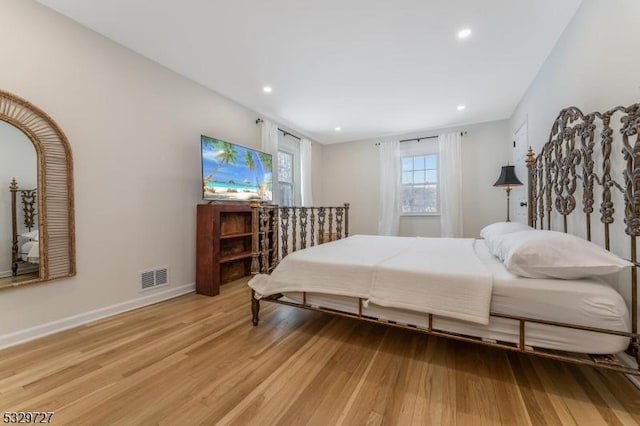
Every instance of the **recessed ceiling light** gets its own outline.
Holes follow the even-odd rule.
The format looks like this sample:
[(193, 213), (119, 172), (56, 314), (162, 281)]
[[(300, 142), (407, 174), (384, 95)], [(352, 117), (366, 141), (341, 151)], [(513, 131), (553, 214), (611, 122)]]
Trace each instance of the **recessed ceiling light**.
[(460, 39), (464, 39), (468, 38), (471, 34), (472, 33), (471, 29), (467, 28), (464, 28), (457, 33), (457, 37)]
[(337, 132), (341, 131), (341, 127), (335, 127), (335, 131)]
[(264, 92), (267, 93), (271, 93), (272, 91), (272, 87), (270, 86), (264, 86), (263, 89)]
[(466, 106), (464, 105), (458, 105), (457, 108), (458, 111), (461, 111), (465, 110)]

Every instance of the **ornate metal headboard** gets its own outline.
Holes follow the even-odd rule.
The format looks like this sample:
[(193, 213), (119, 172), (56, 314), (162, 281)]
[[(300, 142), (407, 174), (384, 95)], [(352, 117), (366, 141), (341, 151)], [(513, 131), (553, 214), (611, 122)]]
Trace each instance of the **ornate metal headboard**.
[[(576, 107), (570, 107), (562, 110), (554, 122), (549, 139), (537, 156), (530, 149), (527, 158), (529, 195), (528, 202), (528, 219), (531, 226), (541, 229), (551, 229), (578, 234), (589, 240), (600, 244), (637, 265), (637, 238), (640, 234), (640, 102), (627, 107), (617, 107), (603, 113), (595, 112), (584, 114)], [(633, 333), (637, 333), (637, 271), (635, 267), (631, 271), (631, 304)], [(600, 221), (601, 227), (594, 226)]]

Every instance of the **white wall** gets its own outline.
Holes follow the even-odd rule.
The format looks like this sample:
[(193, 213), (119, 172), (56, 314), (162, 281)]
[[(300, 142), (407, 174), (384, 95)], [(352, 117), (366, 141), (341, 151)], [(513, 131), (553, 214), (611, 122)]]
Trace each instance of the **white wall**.
[[(32, 1), (22, 0), (3, 0), (0, 6), (0, 54), (3, 64), (0, 68), (0, 88), (27, 99), (51, 115), (68, 137), (74, 158), (77, 252), (77, 277), (0, 291), (0, 335), (140, 298), (138, 271), (160, 266), (168, 266), (170, 286), (181, 286), (195, 281), (195, 211), (201, 196), (199, 137), (201, 133), (256, 148), (260, 146), (260, 128), (255, 123), (257, 114), (126, 49)], [(314, 153), (321, 157), (321, 148), (315, 145)]]
[[(506, 219), (506, 199), (505, 192), (492, 186), (499, 174), (501, 166), (506, 164), (510, 157), (510, 137), (508, 121), (497, 121), (450, 129), (430, 130), (394, 136), (394, 138), (403, 139), (464, 130), (468, 132), (462, 139), (463, 185), (463, 231), (465, 237), (477, 237), (481, 228), (486, 224)], [(385, 137), (376, 139), (337, 144), (324, 146), (322, 152), (325, 172), (322, 177), (322, 204), (330, 204), (337, 205), (343, 202), (350, 202), (350, 234), (377, 234), (379, 193), (378, 148), (374, 143), (393, 138)], [(439, 217), (401, 217), (400, 235), (411, 236), (440, 236)]]
[[(32, 189), (37, 187), (37, 160), (35, 148), (30, 139), (21, 130), (0, 120), (0, 277), (10, 275), (11, 269), (11, 247), (12, 237), (11, 214), (11, 195), (9, 189), (9, 184), (14, 177), (21, 189)], [(18, 227), (18, 232), (25, 232), (24, 225), (19, 220)], [(22, 218), (20, 204), (18, 208), (19, 218)]]
[[(535, 152), (539, 152), (541, 148), (548, 140), (552, 125), (560, 110), (574, 105), (586, 113), (597, 111), (603, 112), (619, 105), (627, 106), (640, 101), (640, 62), (634, 53), (640, 44), (640, 33), (636, 31), (637, 21), (640, 16), (640, 2), (636, 0), (584, 0), (515, 110), (510, 120), (510, 128), (513, 133), (526, 120), (528, 127), (528, 140)], [(517, 172), (522, 176), (527, 176), (523, 166)], [(622, 183), (621, 174), (618, 170), (614, 175)], [(619, 208), (617, 221), (622, 222), (622, 213)], [(626, 241), (623, 234), (613, 241)], [(614, 190), (614, 196), (620, 195)]]
[[(584, 0), (514, 112), (510, 120), (510, 130), (514, 133), (525, 120), (528, 124), (528, 141), (536, 153), (547, 142), (552, 124), (560, 110), (569, 106), (576, 106), (586, 113), (594, 111), (604, 111), (618, 105), (626, 106), (640, 101), (640, 61), (637, 56), (637, 48), (640, 44), (640, 32), (636, 30), (640, 15), (640, 0)], [(521, 176), (525, 176), (524, 167), (517, 171)]]

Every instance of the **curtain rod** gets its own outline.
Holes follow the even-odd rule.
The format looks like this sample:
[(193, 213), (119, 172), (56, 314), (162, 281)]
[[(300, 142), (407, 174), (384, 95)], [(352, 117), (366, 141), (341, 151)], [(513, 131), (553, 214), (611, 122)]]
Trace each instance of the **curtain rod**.
[(293, 138), (299, 140), (297, 141), (301, 141), (301, 138), (293, 134), (282, 129), (278, 128), (278, 131), (282, 132), (284, 135), (285, 136), (289, 135), (290, 136)]
[[(422, 140), (432, 139), (440, 137), (437, 135), (433, 135), (435, 136), (427, 136), (414, 138), (401, 140), (399, 142), (401, 143), (414, 141), (419, 142)], [(468, 131), (462, 131), (461, 133), (460, 131), (460, 136), (464, 136), (467, 135)], [(380, 141), (374, 144), (379, 147), (380, 143)]]
[[(283, 133), (285, 137), (288, 135), (295, 139), (296, 139), (301, 142), (301, 138), (287, 131), (280, 128), (277, 130)], [(259, 118), (256, 120), (256, 124), (258, 125), (264, 122), (261, 118)]]
[(436, 135), (434, 136), (429, 136), (414, 138), (402, 140), (398, 141), (401, 143), (415, 141), (419, 142), (422, 140), (424, 140), (438, 138), (438, 136)]

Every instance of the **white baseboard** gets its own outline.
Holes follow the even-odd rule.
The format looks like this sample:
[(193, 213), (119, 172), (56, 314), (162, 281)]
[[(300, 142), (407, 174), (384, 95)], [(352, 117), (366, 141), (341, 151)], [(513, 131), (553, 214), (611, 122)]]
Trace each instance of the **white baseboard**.
[(180, 286), (171, 288), (149, 294), (147, 294), (142, 297), (99, 309), (76, 315), (51, 322), (0, 336), (0, 349), (9, 347), (84, 324), (100, 319), (156, 303), (190, 293), (195, 291), (195, 283), (191, 283)]

